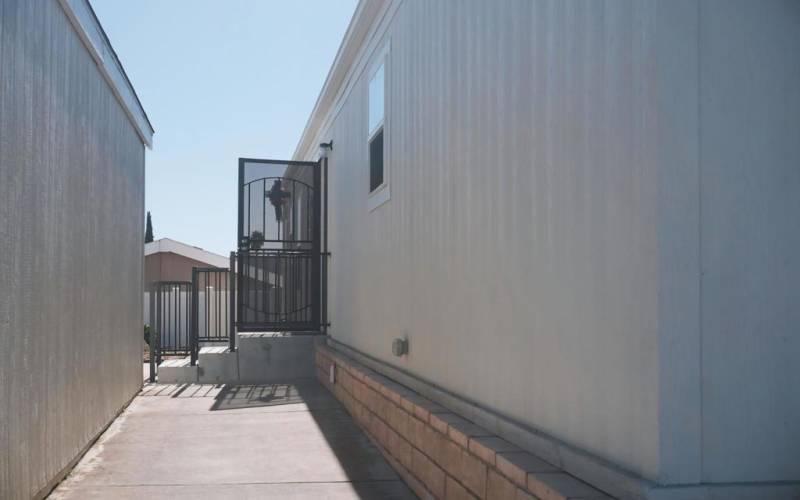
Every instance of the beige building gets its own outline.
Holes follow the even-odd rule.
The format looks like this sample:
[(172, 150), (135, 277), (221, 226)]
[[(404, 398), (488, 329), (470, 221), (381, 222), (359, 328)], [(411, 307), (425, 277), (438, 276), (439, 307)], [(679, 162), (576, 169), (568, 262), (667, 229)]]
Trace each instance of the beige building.
[(229, 257), (222, 256), (205, 250), (201, 248), (193, 246), (167, 238), (163, 238), (145, 244), (145, 287), (156, 281), (192, 281), (192, 268), (229, 268)]

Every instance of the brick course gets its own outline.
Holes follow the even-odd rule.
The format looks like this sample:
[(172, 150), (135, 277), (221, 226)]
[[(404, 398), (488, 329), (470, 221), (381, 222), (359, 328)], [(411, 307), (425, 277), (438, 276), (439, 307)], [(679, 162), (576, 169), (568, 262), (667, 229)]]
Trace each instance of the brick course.
[[(449, 499), (500, 499), (521, 500), (570, 498), (577, 494), (581, 498), (609, 498), (604, 494), (544, 461), (493, 435), (487, 430), (453, 413), (434, 402), (360, 364), (323, 344), (317, 344), (315, 354), (318, 378), (335, 396), (365, 431), (406, 483), (422, 498)], [(331, 384), (329, 378), (331, 365), (335, 371), (335, 382)]]

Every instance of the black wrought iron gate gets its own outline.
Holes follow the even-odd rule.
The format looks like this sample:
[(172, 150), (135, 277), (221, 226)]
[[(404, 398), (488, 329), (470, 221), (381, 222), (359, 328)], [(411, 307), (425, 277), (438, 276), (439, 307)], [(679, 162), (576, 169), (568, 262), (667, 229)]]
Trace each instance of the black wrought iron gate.
[(322, 252), (321, 243), (322, 217), (322, 162), (306, 162), (251, 159), (239, 159), (237, 278), (237, 298), (236, 323), (238, 331), (272, 331), (319, 332), (321, 327), (322, 288), (321, 284)]
[(193, 268), (192, 281), (154, 282), (148, 291), (151, 354), (150, 381), (155, 382), (156, 368), (163, 356), (190, 356), (192, 365), (197, 363), (201, 345), (227, 343), (230, 351), (236, 350), (236, 332), (270, 331), (319, 333), (326, 330), (327, 243), (322, 205), (326, 204), (327, 164), (325, 159), (315, 162), (239, 159), (237, 251), (231, 253), (230, 268)]

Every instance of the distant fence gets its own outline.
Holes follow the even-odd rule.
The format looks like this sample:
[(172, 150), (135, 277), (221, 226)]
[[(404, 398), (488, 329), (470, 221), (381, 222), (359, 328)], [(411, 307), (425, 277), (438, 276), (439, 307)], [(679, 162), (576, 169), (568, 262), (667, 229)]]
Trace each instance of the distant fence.
[(232, 287), (232, 276), (228, 269), (208, 268), (193, 268), (194, 304), (196, 312), (194, 317), (196, 321), (193, 325), (195, 338), (200, 342), (229, 342), (231, 338), (233, 315), (233, 309), (230, 302), (234, 297), (230, 291)]
[[(231, 297), (227, 290), (218, 290), (213, 288), (209, 290), (203, 289), (198, 290), (197, 299), (197, 318), (198, 336), (200, 341), (219, 341), (229, 342), (230, 331), (231, 313), (229, 305)], [(177, 318), (177, 322), (163, 322), (159, 331), (162, 349), (176, 349), (180, 347), (182, 335), (186, 326), (185, 319), (182, 315)], [(151, 292), (144, 292), (144, 323), (151, 325), (151, 332), (155, 330), (156, 321), (155, 316), (151, 316)], [(189, 300), (189, 310), (192, 311), (192, 290), (178, 290), (176, 300), (171, 303), (183, 308)], [(163, 296), (162, 301), (170, 300)], [(165, 302), (164, 309), (168, 309)], [(190, 321), (189, 327), (193, 326)]]
[(191, 365), (196, 364), (201, 343), (226, 343), (232, 352), (235, 348), (235, 275), (225, 268), (193, 268), (191, 281), (160, 281), (152, 283), (144, 295), (144, 322), (150, 326), (151, 368), (151, 382), (155, 377), (155, 369), (165, 355), (191, 356)]
[(166, 354), (190, 354), (191, 350), (192, 282), (169, 281), (153, 283), (150, 291), (145, 294), (146, 312), (146, 320), (150, 326), (151, 336), (151, 344), (155, 341), (155, 348), (160, 362), (160, 356)]

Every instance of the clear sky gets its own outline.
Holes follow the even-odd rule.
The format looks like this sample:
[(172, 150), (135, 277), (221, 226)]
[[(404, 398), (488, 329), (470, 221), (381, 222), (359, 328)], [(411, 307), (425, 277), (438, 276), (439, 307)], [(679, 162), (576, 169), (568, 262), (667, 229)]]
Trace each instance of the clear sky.
[(90, 0), (155, 128), (154, 149), (146, 152), (146, 209), (152, 212), (155, 238), (168, 237), (224, 255), (234, 249), (236, 238), (236, 200), (237, 158), (242, 157), (290, 159), (353, 13), (357, 0), (250, 0), (246, 1), (170, 0)]

